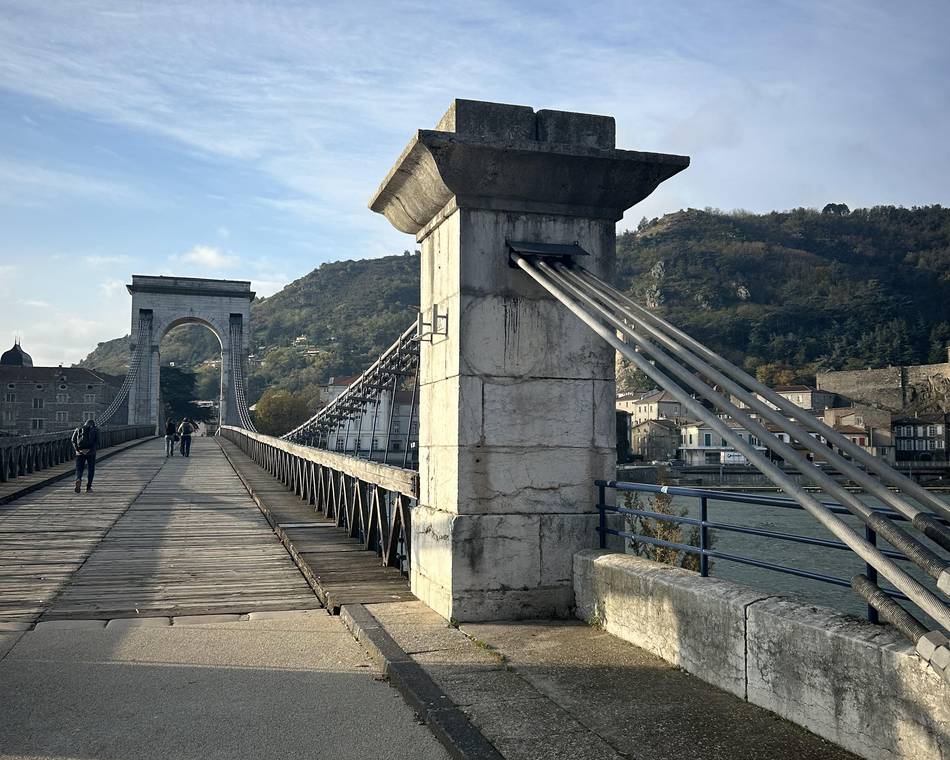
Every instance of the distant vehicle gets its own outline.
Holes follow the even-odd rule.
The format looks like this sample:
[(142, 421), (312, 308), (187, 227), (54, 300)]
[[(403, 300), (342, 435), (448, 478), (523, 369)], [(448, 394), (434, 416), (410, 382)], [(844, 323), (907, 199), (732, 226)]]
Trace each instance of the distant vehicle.
[(744, 465), (748, 464), (748, 460), (742, 453), (733, 451), (722, 451), (720, 454), (720, 464), (740, 465)]

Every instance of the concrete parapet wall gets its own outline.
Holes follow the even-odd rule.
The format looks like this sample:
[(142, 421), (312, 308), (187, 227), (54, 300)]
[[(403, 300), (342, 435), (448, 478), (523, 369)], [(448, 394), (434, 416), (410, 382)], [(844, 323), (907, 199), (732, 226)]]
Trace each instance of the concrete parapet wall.
[(895, 631), (786, 597), (771, 595), (737, 584), (627, 555), (591, 549), (574, 555), (574, 585), (577, 617), (600, 624), (609, 632), (659, 656), (702, 679), (795, 722), (861, 756), (878, 760), (950, 760), (950, 687), (914, 654), (913, 647)]

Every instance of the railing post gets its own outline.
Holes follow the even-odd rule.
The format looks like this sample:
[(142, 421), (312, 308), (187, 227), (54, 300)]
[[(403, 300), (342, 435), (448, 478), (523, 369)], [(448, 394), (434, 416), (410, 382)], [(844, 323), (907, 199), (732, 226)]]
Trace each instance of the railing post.
[[(878, 578), (878, 574), (876, 569), (872, 565), (868, 563), (865, 569), (865, 574), (872, 583), (877, 584)], [(867, 607), (867, 619), (873, 624), (879, 624), (879, 619), (878, 612), (870, 603)], [(870, 527), (865, 525), (865, 536), (868, 542), (873, 546), (877, 545), (876, 539), (878, 534)]]
[(598, 502), (597, 506), (599, 513), (599, 546), (602, 550), (607, 548), (606, 505), (606, 488), (604, 482), (598, 482)]
[(708, 502), (707, 497), (700, 498), (700, 522), (701, 520), (699, 539), (701, 552), (700, 557), (700, 573), (701, 577), (707, 577), (709, 570), (708, 557), (706, 552), (709, 547), (707, 522), (708, 516)]

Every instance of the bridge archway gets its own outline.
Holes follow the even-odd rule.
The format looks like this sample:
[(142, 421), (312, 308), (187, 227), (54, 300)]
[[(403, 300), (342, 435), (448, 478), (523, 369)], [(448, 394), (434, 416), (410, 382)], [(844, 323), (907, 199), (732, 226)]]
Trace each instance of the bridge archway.
[(242, 426), (242, 411), (246, 414), (244, 396), (245, 368), (249, 350), (250, 304), (255, 295), (248, 281), (133, 275), (132, 282), (127, 288), (132, 297), (132, 352), (136, 365), (128, 399), (130, 424), (152, 424), (158, 433), (162, 420), (160, 397), (160, 346), (162, 338), (174, 328), (187, 324), (199, 324), (210, 330), (217, 338), (221, 349), (220, 357), (221, 375), (219, 401), (219, 424)]

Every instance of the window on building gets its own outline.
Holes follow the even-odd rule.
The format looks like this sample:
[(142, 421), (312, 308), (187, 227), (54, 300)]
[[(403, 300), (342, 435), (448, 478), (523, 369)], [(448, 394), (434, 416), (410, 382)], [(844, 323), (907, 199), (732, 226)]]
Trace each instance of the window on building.
[(937, 434), (937, 428), (935, 425), (931, 425), (928, 428), (927, 436), (931, 437), (935, 437)]
[(396, 452), (401, 451), (401, 442), (398, 440), (393, 440), (390, 446), (390, 450)]
[(41, 384), (36, 384), (35, 387), (37, 390), (41, 390), (45, 387)]
[(95, 418), (95, 412), (91, 411), (83, 411), (82, 413), (83, 417), (82, 418), (84, 422)]
[(5, 394), (5, 402), (8, 403), (15, 403), (16, 399), (16, 395), (17, 394), (9, 392)]
[(32, 409), (40, 409), (44, 408), (44, 398), (32, 398)]
[(87, 384), (86, 387), (87, 390), (91, 390), (95, 387), (93, 385), (89, 384)]
[(10, 423), (15, 422), (16, 418), (14, 410), (3, 410), (3, 423)]
[(8, 383), (7, 388), (12, 389), (16, 388), (15, 387), (15, 383)]
[(707, 433), (703, 435), (704, 441), (704, 446), (708, 446), (707, 447), (712, 445), (711, 440), (711, 434)]
[(56, 411), (56, 422), (68, 422), (69, 416), (69, 411)]
[(858, 445), (863, 446), (867, 445), (866, 444), (866, 440), (864, 436), (858, 438)]
[(936, 449), (936, 440), (932, 438), (927, 440), (927, 446), (928, 450), (932, 450), (931, 451)]
[(95, 403), (95, 394), (93, 393), (88, 393), (84, 394), (84, 403)]
[(31, 430), (40, 430), (44, 429), (44, 423), (45, 421), (41, 418), (31, 418)]
[(67, 385), (65, 384), (60, 384), (59, 387), (60, 390), (67, 390)]
[(64, 393), (57, 393), (56, 396), (56, 403), (68, 403), (69, 399), (68, 394)]

